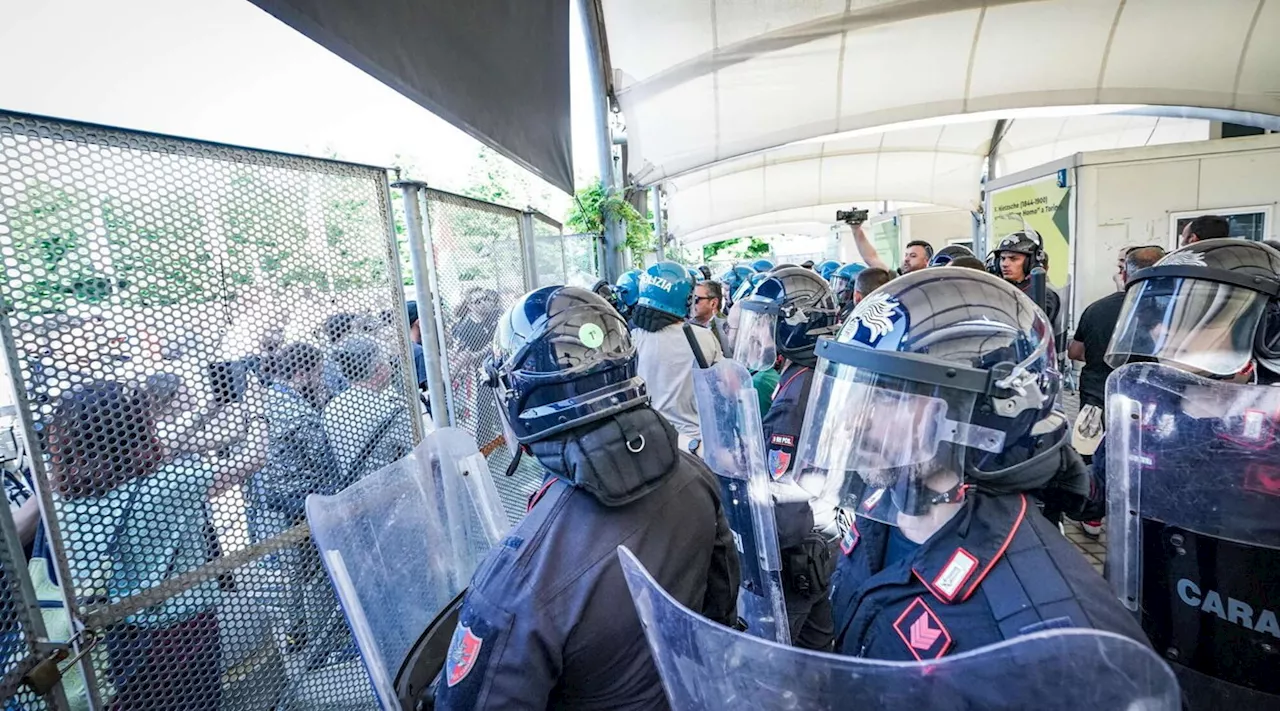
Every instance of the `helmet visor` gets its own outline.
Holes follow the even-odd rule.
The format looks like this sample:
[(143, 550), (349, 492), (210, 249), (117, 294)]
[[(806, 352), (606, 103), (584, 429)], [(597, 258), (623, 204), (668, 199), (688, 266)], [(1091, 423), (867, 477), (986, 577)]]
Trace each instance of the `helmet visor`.
[(1159, 277), (1142, 281), (1129, 287), (1119, 323), (1105, 357), (1109, 366), (1118, 367), (1135, 358), (1156, 359), (1202, 375), (1231, 376), (1244, 369), (1251, 358), (1255, 334), (1268, 298), (1260, 293), (1233, 285), (1176, 277)]
[(836, 297), (839, 298), (842, 293), (849, 288), (852, 283), (852, 280), (844, 276), (837, 275), (832, 277), (830, 281), (831, 288)]
[[(868, 369), (821, 360), (814, 377), (795, 468), (797, 482), (812, 494), (841, 508), (856, 509), (859, 515), (870, 515), (859, 507), (876, 490), (904, 486), (896, 504), (904, 511), (918, 511), (921, 505), (902, 499), (914, 486), (939, 473), (959, 472), (964, 446), (995, 452), (1003, 451), (1004, 433), (969, 424), (977, 394), (879, 375)], [(960, 475), (950, 474), (958, 485)]]
[(777, 319), (776, 313), (769, 313), (742, 308), (734, 343), (734, 358), (744, 365), (748, 370), (756, 372), (773, 366), (777, 357), (777, 348), (774, 336)]

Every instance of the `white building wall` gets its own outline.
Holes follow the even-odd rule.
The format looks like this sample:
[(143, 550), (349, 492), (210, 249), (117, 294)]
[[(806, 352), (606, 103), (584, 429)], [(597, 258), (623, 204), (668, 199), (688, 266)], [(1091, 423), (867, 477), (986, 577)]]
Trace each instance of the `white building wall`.
[[(1077, 171), (1076, 270), (1073, 278), (1077, 285), (1075, 314), (1081, 313), (1084, 307), (1115, 289), (1114, 278), (1118, 250), (1129, 247), (1154, 244), (1172, 249), (1170, 214), (1197, 210), (1206, 214), (1244, 206), (1275, 205), (1280, 199), (1280, 135), (1271, 135), (1081, 154)], [(1276, 236), (1275, 210), (1268, 228), (1269, 238)]]
[(901, 241), (903, 248), (909, 241), (920, 240), (929, 242), (936, 251), (957, 241), (969, 241), (972, 237), (972, 219), (970, 211), (953, 209), (921, 211), (913, 210), (902, 210), (901, 219), (902, 228)]

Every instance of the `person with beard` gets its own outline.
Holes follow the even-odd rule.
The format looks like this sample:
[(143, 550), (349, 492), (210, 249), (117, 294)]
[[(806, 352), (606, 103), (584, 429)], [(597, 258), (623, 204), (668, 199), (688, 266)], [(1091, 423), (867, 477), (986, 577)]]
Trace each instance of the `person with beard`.
[(1090, 488), (1084, 468), (1062, 466), (1068, 435), (1065, 418), (1052, 409), (1061, 382), (1052, 348), (1052, 328), (1042, 311), (1015, 287), (988, 274), (968, 269), (928, 269), (899, 277), (862, 300), (836, 339), (820, 339), (806, 419), (793, 472), (797, 483), (840, 514), (843, 525), (832, 588), (836, 653), (884, 660), (926, 661), (966, 652), (1018, 636), (1056, 627), (1091, 628), (1114, 632), (1148, 644), (1140, 627), (1086, 560), (1045, 517), (1037, 515), (1035, 493), (1055, 489), (1083, 500)]

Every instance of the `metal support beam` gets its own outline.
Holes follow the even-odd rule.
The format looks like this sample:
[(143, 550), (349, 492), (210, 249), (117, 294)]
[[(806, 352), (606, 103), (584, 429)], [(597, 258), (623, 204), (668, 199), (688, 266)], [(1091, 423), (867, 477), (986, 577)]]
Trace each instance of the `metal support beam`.
[(665, 259), (666, 230), (664, 216), (662, 211), (661, 190), (660, 185), (656, 185), (650, 188), (651, 198), (651, 209), (653, 216), (654, 228), (655, 232), (657, 256), (660, 261)]
[(442, 356), (441, 335), (436, 315), (437, 302), (433, 292), (432, 274), (434, 267), (429, 246), (429, 228), (424, 232), (420, 198), (426, 183), (414, 181), (397, 181), (393, 186), (401, 189), (403, 194), (407, 237), (409, 242), (410, 260), (418, 309), (429, 395), (433, 422), (437, 428), (450, 425), (448, 390), (448, 382)]
[(534, 230), (534, 214), (532, 208), (527, 208), (520, 216), (520, 238), (524, 269), (523, 275), (525, 290), (530, 291), (537, 288), (539, 283), (539, 276), (537, 272)]
[[(599, 0), (577, 0), (587, 46), (589, 75), (592, 92), (592, 103), (597, 131), (598, 163), (602, 185), (607, 191), (618, 191), (621, 182), (615, 173), (612, 151), (613, 144), (609, 119), (610, 109), (610, 98), (604, 60), (603, 20), (600, 11)], [(620, 220), (605, 220), (601, 264), (604, 278), (614, 283), (626, 268), (624, 259), (625, 231)]]

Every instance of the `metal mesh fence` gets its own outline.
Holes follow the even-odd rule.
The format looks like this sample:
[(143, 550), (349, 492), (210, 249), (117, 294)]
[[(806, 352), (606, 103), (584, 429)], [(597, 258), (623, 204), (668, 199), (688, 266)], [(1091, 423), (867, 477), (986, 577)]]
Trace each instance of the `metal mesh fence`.
[(574, 283), (585, 282), (586, 287), (590, 287), (600, 273), (598, 263), (599, 236), (594, 234), (572, 234), (563, 236), (563, 244), (566, 269), (566, 279), (568, 283)]
[(304, 523), (303, 502), (307, 493), (331, 493), (407, 452), (416, 436), (399, 269), (389, 224), (385, 173), (373, 168), (247, 150), (10, 114), (0, 114), (0, 289), (6, 305), (3, 330), (40, 491), (59, 565), (57, 571), (77, 618), (103, 638), (87, 657), (88, 691), (101, 707), (136, 710), (327, 709), (373, 707), (367, 678)]
[[(51, 696), (40, 696), (19, 682), (37, 660), (36, 642), (44, 627), (38, 619), (39, 607), (30, 584), (25, 562), (21, 555), (22, 547), (17, 539), (9, 504), (19, 503), (11, 496), (0, 515), (0, 562), (0, 709), (41, 711), (60, 707)], [(6, 483), (15, 472), (6, 470)]]
[(565, 284), (567, 276), (564, 239), (561, 234), (561, 226), (540, 214), (533, 214), (532, 224), (537, 286), (540, 287), (558, 284)]
[(437, 282), (436, 295), (449, 381), (451, 423), (473, 435), (487, 459), (502, 501), (513, 522), (523, 517), (529, 496), (538, 490), (543, 473), (539, 465), (526, 456), (514, 476), (504, 476), (512, 458), (502, 440), (503, 429), (492, 392), (481, 373), (484, 358), (490, 353), (499, 316), (528, 290), (520, 230), (521, 212), (512, 209), (435, 190), (426, 190), (426, 197)]

